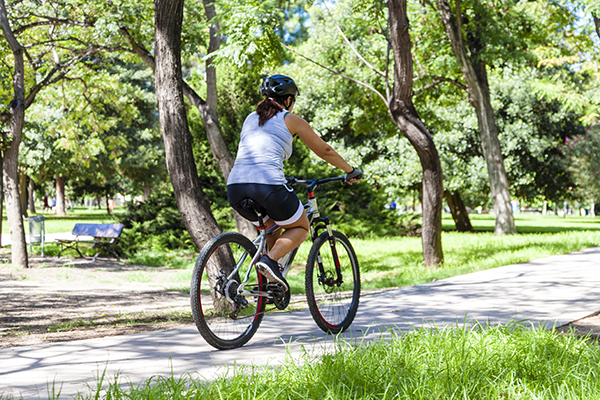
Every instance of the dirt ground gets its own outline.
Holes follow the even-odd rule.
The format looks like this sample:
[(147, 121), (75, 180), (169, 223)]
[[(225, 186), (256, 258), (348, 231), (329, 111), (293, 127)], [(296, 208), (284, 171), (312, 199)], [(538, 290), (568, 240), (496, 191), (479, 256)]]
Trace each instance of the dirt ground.
[[(29, 269), (16, 269), (10, 265), (7, 256), (0, 254), (0, 348), (40, 344), (143, 332), (193, 325), (188, 296), (184, 288), (189, 286), (190, 270), (177, 270), (160, 267), (149, 267), (119, 262), (112, 259), (99, 259), (94, 263), (89, 260), (78, 258), (31, 258)], [(600, 312), (559, 328), (566, 333), (572, 328), (584, 335), (589, 333), (596, 339), (600, 338)]]
[[(16, 269), (9, 264), (10, 260), (0, 254), (0, 348), (93, 338), (172, 328), (193, 324), (189, 302), (189, 295), (180, 290), (169, 289), (169, 285), (185, 287), (185, 279), (189, 289), (189, 281), (184, 271), (158, 267), (149, 267), (124, 263), (111, 259), (98, 259), (95, 263), (81, 258), (30, 258), (30, 269)], [(182, 285), (175, 284), (183, 280)]]

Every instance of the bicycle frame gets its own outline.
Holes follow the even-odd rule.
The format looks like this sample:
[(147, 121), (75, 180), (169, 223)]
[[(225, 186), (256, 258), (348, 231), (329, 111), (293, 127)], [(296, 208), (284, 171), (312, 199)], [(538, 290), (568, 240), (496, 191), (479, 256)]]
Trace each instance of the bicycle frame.
[[(318, 184), (341, 180), (344, 180), (343, 176), (333, 178), (304, 180), (298, 180), (289, 177), (288, 181), (300, 184), (308, 184), (307, 188), (308, 202), (303, 205), (307, 213), (309, 221), (309, 230), (312, 242), (319, 236), (319, 231), (324, 228), (328, 231), (329, 236), (333, 237), (330, 221), (329, 217), (321, 217), (314, 191)], [(272, 291), (252, 290), (245, 289), (255, 264), (258, 260), (267, 250), (267, 242), (266, 237), (281, 228), (276, 224), (269, 228), (265, 228), (263, 224), (262, 216), (259, 214), (259, 235), (253, 242), (257, 250), (245, 274), (245, 276), (238, 288), (238, 294), (244, 296), (252, 296), (273, 297)], [(289, 259), (285, 263), (282, 275), (287, 276), (296, 254), (299, 248), (297, 247), (291, 251)], [(236, 266), (227, 278), (227, 282), (234, 277), (239, 271), (248, 254), (246, 251)], [(330, 240), (332, 250), (337, 254), (334, 241)], [(337, 270), (338, 280), (341, 281), (338, 261)]]

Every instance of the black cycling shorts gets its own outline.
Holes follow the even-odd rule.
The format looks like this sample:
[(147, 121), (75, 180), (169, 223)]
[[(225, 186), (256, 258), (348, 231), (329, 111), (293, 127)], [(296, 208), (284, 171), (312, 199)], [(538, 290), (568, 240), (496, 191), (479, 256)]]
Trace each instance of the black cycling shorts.
[(241, 215), (245, 218), (253, 222), (258, 222), (256, 214), (252, 211), (246, 209), (241, 206), (242, 201), (247, 198), (251, 199), (259, 206), (261, 211), (265, 217), (265, 222), (267, 216), (279, 225), (289, 225), (299, 220), (302, 215), (304, 208), (293, 189), (287, 185), (274, 185), (251, 183), (245, 184), (231, 184), (227, 186), (227, 194), (230, 205)]

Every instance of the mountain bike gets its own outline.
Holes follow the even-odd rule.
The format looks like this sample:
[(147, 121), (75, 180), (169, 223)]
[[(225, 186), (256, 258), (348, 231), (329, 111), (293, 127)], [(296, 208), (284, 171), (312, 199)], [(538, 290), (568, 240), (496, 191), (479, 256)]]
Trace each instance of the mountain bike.
[[(249, 198), (245, 207), (257, 213), (259, 224), (259, 236), (253, 241), (238, 232), (224, 232), (211, 239), (203, 248), (196, 261), (192, 277), (190, 294), (193, 317), (199, 332), (209, 344), (218, 349), (230, 349), (240, 347), (247, 343), (256, 332), (266, 312), (277, 309), (284, 310), (289, 306), (291, 297), (290, 289), (286, 292), (280, 284), (270, 283), (255, 269), (255, 264), (267, 250), (267, 236), (282, 228), (275, 225), (267, 230), (263, 222), (264, 217)], [(344, 176), (331, 178), (303, 180), (288, 177), (288, 185), (305, 185), (309, 201), (304, 205), (310, 222), (310, 237), (312, 242), (305, 268), (305, 293), (310, 312), (317, 325), (325, 332), (335, 334), (345, 331), (351, 324), (358, 309), (360, 293), (360, 276), (358, 260), (349, 239), (343, 234), (331, 228), (330, 218), (321, 215), (315, 192), (321, 185), (344, 180)], [(298, 247), (278, 261), (284, 277), (289, 273), (298, 250)]]

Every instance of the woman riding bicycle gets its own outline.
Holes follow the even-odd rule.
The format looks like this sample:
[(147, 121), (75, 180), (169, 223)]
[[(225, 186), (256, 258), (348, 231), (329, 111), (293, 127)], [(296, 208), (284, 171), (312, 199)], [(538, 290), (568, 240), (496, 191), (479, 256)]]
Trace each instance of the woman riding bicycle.
[(236, 159), (227, 181), (227, 193), (230, 205), (245, 218), (258, 225), (256, 213), (242, 206), (244, 200), (249, 198), (259, 207), (265, 219), (265, 226), (268, 228), (276, 224), (285, 230), (268, 237), (268, 255), (263, 255), (256, 265), (258, 271), (270, 281), (281, 284), (286, 292), (290, 287), (282, 275), (277, 261), (302, 243), (308, 235), (309, 220), (302, 204), (291, 187), (287, 185), (283, 170), (283, 162), (291, 156), (293, 138), (297, 136), (318, 156), (332, 165), (346, 172), (345, 181), (350, 184), (362, 179), (362, 172), (352, 167), (330, 146), (319, 137), (305, 120), (291, 113), (299, 91), (294, 81), (289, 76), (275, 75), (263, 80), (260, 93), (266, 98), (259, 103), (256, 110), (247, 117), (243, 125)]

